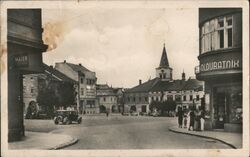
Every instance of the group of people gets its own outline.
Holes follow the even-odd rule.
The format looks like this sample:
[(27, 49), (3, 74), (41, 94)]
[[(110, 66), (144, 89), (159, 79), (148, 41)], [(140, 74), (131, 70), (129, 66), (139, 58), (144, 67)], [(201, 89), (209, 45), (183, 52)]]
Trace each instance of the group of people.
[(190, 109), (184, 109), (184, 110), (180, 107), (178, 107), (177, 115), (178, 117), (178, 124), (179, 128), (188, 128), (189, 131), (194, 131), (192, 130), (199, 131), (203, 131), (204, 129), (204, 123), (205, 121), (204, 116), (205, 118), (204, 111), (200, 108), (195, 110), (194, 108)]

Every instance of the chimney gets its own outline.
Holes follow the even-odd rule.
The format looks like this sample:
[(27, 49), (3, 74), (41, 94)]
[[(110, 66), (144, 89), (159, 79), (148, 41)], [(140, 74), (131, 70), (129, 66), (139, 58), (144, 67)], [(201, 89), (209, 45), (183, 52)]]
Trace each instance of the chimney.
[(139, 80), (139, 85), (143, 84), (142, 83), (142, 80), (140, 78)]
[(64, 60), (64, 63), (66, 63), (66, 60)]
[(82, 66), (81, 62), (80, 64), (79, 62), (79, 66)]

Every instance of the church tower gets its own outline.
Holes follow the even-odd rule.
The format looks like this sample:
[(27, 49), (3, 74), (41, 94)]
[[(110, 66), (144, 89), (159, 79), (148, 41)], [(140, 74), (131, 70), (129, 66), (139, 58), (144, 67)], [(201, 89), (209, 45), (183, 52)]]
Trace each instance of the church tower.
[(156, 69), (156, 77), (160, 78), (163, 81), (171, 81), (172, 79), (172, 68), (169, 67), (169, 64), (166, 51), (165, 44), (164, 42), (164, 45), (162, 54), (159, 67), (157, 68)]

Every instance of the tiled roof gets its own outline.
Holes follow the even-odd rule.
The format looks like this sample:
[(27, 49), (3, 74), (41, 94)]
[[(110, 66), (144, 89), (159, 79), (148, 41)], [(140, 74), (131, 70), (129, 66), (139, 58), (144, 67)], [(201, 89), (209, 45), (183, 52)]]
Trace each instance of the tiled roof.
[(156, 83), (157, 85), (158, 80), (159, 82), (160, 80), (159, 78), (155, 78), (153, 79), (148, 81), (134, 87), (126, 90), (125, 92), (127, 93), (128, 91), (128, 93), (131, 92), (149, 92), (152, 88), (153, 87), (154, 87)]
[(185, 81), (183, 80), (174, 80), (172, 81), (159, 81), (151, 90), (152, 92), (157, 91), (178, 91), (182, 90), (182, 89), (185, 85)]
[(181, 80), (166, 81), (162, 81), (158, 78), (154, 78), (156, 79), (150, 80), (140, 85), (134, 87), (125, 91), (125, 93), (130, 93), (135, 92), (133, 93), (140, 92), (148, 92), (165, 91), (173, 91), (190, 90), (196, 90), (200, 91), (203, 90), (203, 82), (195, 79)]
[(62, 73), (54, 68), (49, 66), (44, 63), (43, 64), (44, 70), (49, 72), (49, 73), (53, 75), (51, 76), (55, 76), (53, 77), (61, 81), (70, 82), (74, 83), (77, 81), (75, 81)]
[(79, 71), (83, 73), (87, 71), (91, 72), (91, 71), (82, 65), (78, 65), (66, 62), (65, 64), (66, 64), (71, 67), (74, 71), (79, 72)]
[(203, 90), (203, 82), (196, 79), (188, 79), (186, 82), (184, 88), (183, 86), (183, 90), (200, 90), (198, 91)]

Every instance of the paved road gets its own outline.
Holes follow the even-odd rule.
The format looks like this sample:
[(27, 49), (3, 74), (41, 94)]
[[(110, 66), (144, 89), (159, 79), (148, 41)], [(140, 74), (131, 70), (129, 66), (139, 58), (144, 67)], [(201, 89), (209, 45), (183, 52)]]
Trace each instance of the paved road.
[(193, 136), (175, 133), (168, 131), (168, 127), (176, 124), (176, 118), (156, 117), (142, 117), (120, 116), (111, 116), (108, 118), (104, 116), (88, 116), (84, 118), (82, 124), (61, 125), (55, 126), (52, 121), (48, 122), (43, 122), (48, 131), (55, 129), (52, 133), (60, 133), (65, 134), (72, 135), (78, 138), (79, 140), (77, 144), (64, 148), (67, 149), (153, 149), (202, 149), (200, 148), (213, 149), (218, 148), (222, 149), (231, 148), (226, 145), (217, 141), (197, 137)]

